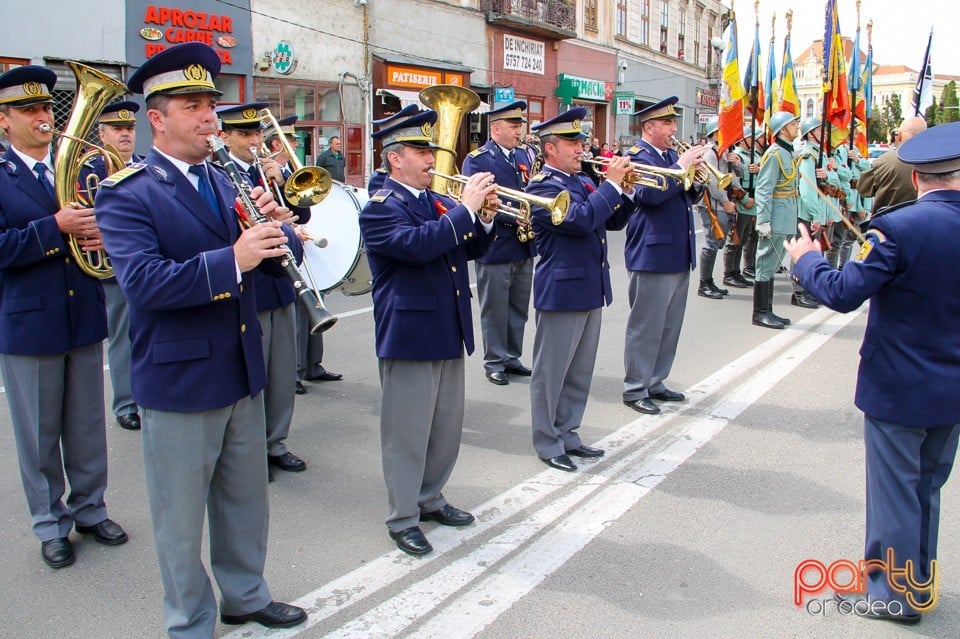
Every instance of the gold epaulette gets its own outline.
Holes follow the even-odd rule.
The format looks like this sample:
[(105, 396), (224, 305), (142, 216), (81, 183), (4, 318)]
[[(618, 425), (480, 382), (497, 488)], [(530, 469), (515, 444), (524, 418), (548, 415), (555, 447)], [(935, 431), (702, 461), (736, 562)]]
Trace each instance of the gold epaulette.
[(386, 200), (394, 191), (387, 189), (382, 189), (377, 191), (374, 195), (369, 198), (370, 201), (380, 203)]
[(541, 172), (531, 178), (529, 182), (539, 182), (544, 180), (548, 178), (551, 174), (546, 172)]
[(468, 154), (468, 157), (475, 158), (489, 151), (486, 147), (479, 147), (473, 151)]
[(112, 174), (107, 178), (100, 182), (99, 186), (108, 188), (113, 187), (129, 177), (139, 172), (148, 166), (146, 163), (135, 163)]

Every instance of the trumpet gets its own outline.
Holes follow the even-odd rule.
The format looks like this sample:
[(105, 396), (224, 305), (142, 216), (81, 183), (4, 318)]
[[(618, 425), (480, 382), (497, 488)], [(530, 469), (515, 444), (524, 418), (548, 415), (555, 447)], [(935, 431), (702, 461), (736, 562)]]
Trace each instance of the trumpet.
[[(286, 276), (292, 281), (297, 297), (305, 307), (309, 318), (310, 334), (314, 334), (327, 330), (336, 323), (337, 318), (326, 309), (320, 297), (307, 285), (295, 264), (295, 258), (290, 248), (285, 246), (285, 254), (277, 259), (282, 267)], [(251, 188), (227, 152), (223, 142), (217, 135), (210, 135), (207, 140), (213, 155), (227, 172), (236, 191), (239, 201), (254, 225), (264, 223), (268, 220), (250, 196)]]
[[(269, 109), (265, 108), (260, 111), (268, 123), (268, 127), (277, 132), (280, 141), (294, 171), (286, 180), (283, 189), (283, 193), (288, 203), (297, 207), (309, 207), (319, 203), (329, 195), (332, 185), (332, 178), (326, 170), (320, 167), (312, 166), (305, 167), (300, 164), (298, 157), (283, 133), (279, 124)], [(259, 153), (254, 153), (255, 158), (259, 157)]]
[[(695, 181), (696, 167), (692, 166), (687, 169), (673, 169), (631, 162), (631, 170), (623, 179), (624, 186), (638, 185), (664, 191), (670, 187), (669, 178), (683, 184), (685, 190), (689, 190)], [(597, 158), (584, 161), (588, 163), (600, 166), (607, 166), (611, 160), (607, 158)]]
[[(698, 182), (705, 184), (709, 181), (711, 174), (716, 181), (719, 189), (725, 189), (731, 184), (734, 177), (733, 173), (721, 173), (719, 169), (707, 162), (703, 162), (702, 166), (709, 172), (702, 178), (698, 175)], [(689, 149), (690, 145), (685, 143), (672, 135), (671, 138), (677, 148), (678, 152), (682, 153)]]
[[(570, 197), (568, 191), (561, 191), (555, 198), (549, 198), (531, 195), (523, 191), (497, 186), (496, 194), (517, 202), (519, 206), (515, 207), (501, 203), (495, 210), (497, 213), (506, 215), (515, 219), (518, 225), (528, 235), (527, 239), (532, 238), (532, 206), (538, 206), (550, 212), (551, 222), (555, 225), (560, 225), (566, 218), (570, 202)], [(429, 173), (437, 178), (458, 184), (462, 186), (467, 183), (469, 177), (462, 175), (447, 175), (431, 169)], [(460, 202), (460, 189), (448, 185), (448, 195)]]

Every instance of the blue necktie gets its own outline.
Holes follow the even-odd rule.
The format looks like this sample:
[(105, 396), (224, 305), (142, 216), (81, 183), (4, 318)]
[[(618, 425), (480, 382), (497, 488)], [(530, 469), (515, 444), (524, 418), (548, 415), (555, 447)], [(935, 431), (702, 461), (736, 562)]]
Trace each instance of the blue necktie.
[(200, 195), (208, 205), (210, 211), (216, 214), (222, 222), (223, 219), (219, 204), (211, 184), (204, 164), (190, 165), (189, 172), (197, 176), (199, 180), (198, 185), (198, 190)]
[(34, 167), (38, 180), (45, 189), (52, 199), (57, 200), (56, 192), (53, 185), (46, 176), (47, 166), (42, 162), (37, 162)]
[(431, 212), (429, 199), (426, 190), (423, 190), (419, 196), (419, 201), (426, 211)]

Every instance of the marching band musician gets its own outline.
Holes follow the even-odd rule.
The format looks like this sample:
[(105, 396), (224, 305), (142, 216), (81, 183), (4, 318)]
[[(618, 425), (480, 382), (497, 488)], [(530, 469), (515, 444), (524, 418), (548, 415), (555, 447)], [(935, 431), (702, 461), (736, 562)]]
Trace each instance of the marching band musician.
[[(507, 373), (529, 377), (532, 371), (521, 363), (524, 329), (527, 321), (536, 246), (533, 241), (520, 241), (516, 220), (506, 215), (498, 215), (494, 221), (495, 233), (489, 251), (475, 261), (484, 353), (484, 366), (487, 379), (495, 385), (508, 385)], [(490, 139), (464, 159), (462, 174), (469, 176), (480, 171), (493, 174), (497, 185), (522, 192), (530, 178), (530, 163), (526, 152), (520, 148), (526, 102), (518, 101), (488, 112)]]
[[(755, 230), (756, 218), (755, 200), (747, 187), (755, 180), (755, 176), (759, 171), (759, 163), (755, 157), (752, 164), (750, 148), (753, 143), (754, 132), (752, 127), (748, 125), (743, 128), (743, 137), (731, 152), (740, 160), (731, 164), (737, 176), (742, 194), (736, 198), (736, 213), (731, 223), (730, 234), (734, 234), (734, 225), (738, 243), (728, 242), (724, 251), (724, 285), (740, 288), (746, 288), (754, 286), (752, 280), (746, 278), (747, 274), (752, 278), (755, 273), (756, 234)], [(746, 265), (741, 272), (742, 259)]]
[[(393, 121), (405, 119), (419, 113), (419, 107), (415, 104), (408, 104), (399, 111), (377, 120), (372, 121), (373, 127), (382, 127)], [(382, 165), (374, 170), (367, 185), (368, 193), (372, 194), (381, 189), (386, 179), (389, 175), (389, 166)]]
[[(273, 601), (263, 576), (268, 534), (267, 473), (263, 395), (267, 375), (257, 316), (253, 269), (262, 268), (283, 274), (275, 259), (286, 254), (288, 238), (277, 221), (241, 228), (235, 209), (236, 190), (225, 173), (206, 161), (217, 127), (215, 78), (221, 66), (217, 53), (205, 43), (186, 43), (170, 47), (148, 59), (129, 79), (129, 89), (145, 96), (154, 147), (143, 161), (113, 175), (103, 183), (96, 199), (97, 216), (130, 312), (133, 394), (142, 412), (142, 436), (147, 490), (164, 592), (164, 621), (170, 637), (213, 637), (218, 604), (200, 556), (204, 511), (208, 514), (211, 565), (221, 592), (220, 617), (227, 625), (255, 621), (269, 627), (290, 627), (307, 619), (303, 609)], [(258, 186), (249, 195), (265, 216), (279, 206)]]
[[(801, 178), (798, 183), (799, 191), (798, 220), (806, 229), (811, 237), (819, 237), (819, 234), (826, 231), (827, 204), (820, 192), (818, 183), (826, 187), (827, 171), (825, 167), (816, 165), (820, 154), (820, 137), (821, 119), (811, 116), (802, 122), (799, 129), (800, 137), (805, 143), (803, 149), (798, 157), (798, 167)], [(799, 307), (815, 309), (820, 306), (802, 287), (798, 281), (792, 281), (791, 304)], [(832, 186), (839, 186), (839, 180)], [(825, 164), (825, 156), (821, 161)]]
[(553, 224), (550, 212), (540, 207), (533, 207), (533, 225), (539, 256), (534, 282), (534, 302), (536, 321), (532, 374), (530, 386), (533, 444), (540, 459), (549, 467), (572, 473), (578, 467), (569, 457), (593, 458), (603, 456), (604, 450), (584, 445), (578, 433), (588, 397), (598, 348), (603, 306), (613, 302), (605, 230), (621, 230), (636, 208), (632, 199), (634, 187), (620, 186), (631, 169), (628, 157), (610, 157), (604, 182), (598, 187), (580, 171), (581, 141), (588, 139), (580, 125), (587, 111), (582, 107), (574, 107), (533, 128), (540, 140), (544, 163), (542, 171), (529, 181), (526, 191), (532, 195), (552, 198), (564, 191), (569, 192), (570, 204), (563, 223)]
[[(309, 319), (304, 305), (296, 303), (297, 351), (296, 383), (295, 394), (306, 394), (306, 389), (302, 383), (305, 379), (311, 381), (336, 381), (342, 379), (342, 374), (326, 370), (322, 364), (324, 349), (322, 332), (310, 334)], [(266, 140), (266, 147), (280, 165), (284, 181), (293, 174), (293, 165), (279, 136), (284, 135), (290, 148), (295, 152), (299, 145), (294, 126), (298, 119), (297, 114), (277, 120), (281, 131), (271, 131)], [(307, 236), (299, 223), (295, 228), (298, 238), (302, 241), (307, 241)]]
[[(722, 231), (729, 228), (730, 220), (736, 211), (736, 205), (727, 194), (726, 189), (720, 188), (718, 182), (711, 177), (706, 186), (707, 192), (704, 197), (704, 206), (700, 208), (701, 220), (703, 225), (705, 241), (700, 254), (700, 281), (697, 295), (711, 299), (721, 299), (730, 292), (726, 289), (719, 288), (714, 282), (713, 273), (718, 252), (723, 249), (726, 241), (725, 236), (717, 238), (713, 228), (711, 217), (707, 208), (709, 206)], [(706, 125), (705, 132), (708, 142), (708, 148), (703, 156), (704, 160), (722, 173), (728, 173), (729, 166), (724, 149), (717, 149), (719, 122), (719, 116), (712, 116)]]
[[(382, 159), (390, 171), (381, 188), (372, 195), (360, 214), (360, 225), (372, 273), (376, 346), (382, 390), (380, 422), (382, 462), (389, 503), (388, 530), (400, 551), (420, 556), (433, 550), (418, 524), (432, 520), (448, 526), (469, 525), (474, 515), (450, 505), (442, 492), (458, 456), (464, 413), (464, 350), (470, 355), (474, 347), (467, 261), (483, 254), (490, 244), (494, 217), (482, 207), (497, 187), (490, 173), (474, 173), (462, 188), (459, 205), (449, 197), (430, 191), (435, 146), (430, 139), (437, 112), (413, 109), (396, 115), (371, 135), (383, 144)], [(496, 196), (488, 204), (499, 204)]]
[(774, 276), (782, 262), (783, 252), (781, 248), (786, 238), (795, 236), (798, 214), (799, 176), (794, 154), (793, 142), (797, 137), (799, 126), (797, 117), (790, 112), (779, 111), (770, 116), (769, 125), (770, 134), (775, 138), (764, 153), (756, 182), (757, 227), (758, 241), (752, 324), (773, 329), (783, 329), (791, 321), (772, 313)]
[[(127, 430), (140, 430), (141, 424), (138, 409), (133, 399), (130, 383), (130, 356), (129, 317), (126, 302), (114, 276), (101, 280), (105, 295), (108, 327), (107, 352), (113, 396), (112, 409), (118, 425)], [(125, 166), (141, 161), (143, 157), (134, 153), (136, 137), (136, 114), (141, 106), (133, 101), (126, 100), (112, 103), (103, 109), (98, 119), (98, 134), (103, 145), (115, 148)], [(106, 163), (102, 155), (97, 155), (86, 164), (79, 174), (80, 188), (85, 188), (89, 174), (93, 174), (99, 182), (108, 177)]]
[[(668, 389), (664, 384), (674, 361), (685, 311), (690, 271), (696, 266), (695, 227), (691, 206), (702, 196), (702, 186), (694, 184), (689, 191), (672, 178), (666, 191), (646, 186), (638, 187), (637, 200), (639, 211), (628, 223), (625, 253), (630, 282), (629, 287), (630, 312), (627, 323), (624, 359), (625, 370), (623, 404), (643, 414), (658, 414), (661, 410), (653, 400), (675, 402), (685, 400), (683, 393)], [(678, 156), (672, 147), (677, 128), (676, 95), (637, 112), (642, 129), (642, 138), (638, 142), (638, 152), (631, 156), (632, 161), (653, 166), (685, 169), (701, 162), (706, 146), (692, 146)]]
[[(306, 468), (306, 462), (288, 450), (286, 444), (293, 416), (296, 385), (297, 355), (296, 322), (296, 292), (289, 278), (277, 278), (255, 271), (257, 312), (262, 335), (263, 350), (267, 368), (267, 385), (263, 393), (266, 418), (266, 433), (268, 464), (289, 472), (303, 472)], [(262, 145), (262, 109), (268, 106), (265, 101), (217, 108), (221, 126), (221, 136), (229, 149), (231, 157), (252, 186), (269, 187), (263, 181), (255, 163), (260, 162), (265, 176), (282, 188), (286, 179), (276, 159), (255, 157)], [(295, 215), (297, 221), (306, 222), (310, 219), (310, 208), (296, 207), (281, 202), (281, 207), (275, 210)], [(302, 256), (302, 247), (290, 224), (284, 224), (298, 259)], [(293, 217), (282, 218), (274, 217), (278, 222), (293, 222)], [(268, 476), (272, 481), (272, 470), (268, 469)]]
[[(54, 187), (54, 169), (50, 152), (52, 133), (38, 130), (41, 123), (53, 128), (52, 89), (56, 82), (56, 72), (40, 66), (21, 66), (0, 75), (0, 127), (5, 131), (11, 146), (0, 160), (0, 366), (16, 442), (21, 478), (31, 514), (33, 532), (41, 540), (41, 557), (50, 568), (62, 568), (76, 561), (69, 537), (71, 527), (108, 546), (125, 543), (128, 537), (121, 527), (108, 518), (104, 498), (107, 482), (107, 451), (103, 394), (102, 341), (108, 334), (101, 284), (81, 271), (68, 251), (65, 234), (74, 235), (86, 251), (103, 248), (92, 208), (59, 207)], [(64, 505), (65, 477), (70, 484), (70, 494)]]

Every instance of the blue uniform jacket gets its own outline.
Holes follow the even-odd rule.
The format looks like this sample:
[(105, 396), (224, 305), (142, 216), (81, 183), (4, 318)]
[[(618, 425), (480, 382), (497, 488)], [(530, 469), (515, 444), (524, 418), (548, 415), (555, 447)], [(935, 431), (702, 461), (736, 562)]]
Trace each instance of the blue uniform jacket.
[[(254, 396), (264, 388), (266, 376), (255, 298), (253, 271), (244, 272), (239, 283), (233, 245), (241, 231), (234, 207), (236, 191), (223, 170), (211, 165), (210, 176), (219, 201), (221, 218), (211, 214), (201, 196), (182, 173), (154, 149), (145, 158), (145, 166), (122, 179), (119, 173), (106, 181), (97, 194), (95, 211), (100, 228), (130, 312), (131, 376), (134, 399), (139, 406), (167, 411), (192, 412), (225, 407), (247, 395)], [(281, 271), (271, 259), (259, 267), (280, 275)]]
[[(291, 280), (286, 277), (274, 277), (256, 268), (253, 272), (256, 285), (256, 303), (258, 312), (280, 308), (292, 303), (296, 298), (296, 291)], [(284, 224), (283, 230), (287, 237), (287, 244), (291, 249), (296, 259), (297, 264), (301, 263), (303, 255), (303, 247), (301, 242), (289, 225)], [(299, 217), (297, 224), (303, 224), (310, 220), (311, 212), (310, 207), (294, 207), (284, 198), (282, 205), (290, 208), (293, 213)], [(259, 175), (255, 181), (253, 177), (255, 169), (248, 174), (244, 174), (252, 185), (262, 185), (259, 180)]]
[(567, 175), (546, 165), (542, 172), (531, 180), (526, 191), (536, 196), (553, 197), (565, 189), (570, 195), (570, 205), (565, 220), (559, 225), (553, 225), (549, 212), (540, 207), (534, 207), (533, 224), (538, 251), (541, 256), (536, 266), (534, 281), (534, 308), (546, 311), (579, 311), (595, 309), (611, 303), (613, 298), (609, 270), (606, 230), (618, 230), (623, 228), (637, 207), (630, 199), (619, 193), (613, 185), (605, 182), (597, 189), (585, 174)]
[(912, 427), (946, 426), (960, 423), (960, 298), (960, 254), (954, 245), (960, 234), (960, 191), (942, 190), (923, 195), (917, 202), (889, 212), (872, 220), (867, 236), (873, 246), (862, 260), (848, 262), (842, 270), (834, 270), (817, 252), (803, 255), (792, 272), (803, 288), (832, 309), (848, 313), (870, 298), (869, 314), (863, 342), (856, 391), (856, 404), (867, 416)]
[[(632, 217), (627, 227), (625, 252), (627, 270), (667, 273), (677, 273), (692, 269), (696, 266), (695, 225), (691, 207), (702, 197), (702, 187), (694, 186), (688, 191), (676, 180), (668, 179), (669, 187), (665, 192), (651, 187), (637, 186), (639, 192), (637, 196), (638, 214)], [(639, 140), (637, 153), (630, 155), (633, 162), (660, 167), (679, 169), (679, 165), (664, 159), (654, 147), (644, 140)], [(668, 150), (669, 157), (676, 158), (674, 151)]]
[[(464, 160), (462, 173), (468, 176), (480, 172), (491, 172), (498, 185), (509, 189), (521, 191), (525, 189), (524, 175), (511, 164), (493, 140), (489, 140), (486, 144), (468, 155)], [(494, 222), (494, 237), (489, 252), (476, 261), (487, 264), (501, 264), (528, 259), (536, 256), (536, 246), (534, 242), (521, 242), (517, 236), (517, 225), (514, 219), (509, 216), (498, 214)], [(517, 149), (518, 165), (526, 166), (529, 177), (529, 165), (528, 156), (524, 150)], [(502, 198), (505, 203), (516, 206), (513, 202)]]
[(371, 195), (377, 191), (382, 189), (385, 181), (387, 178), (387, 172), (382, 168), (377, 168), (372, 172), (369, 182), (368, 180), (367, 191)]
[[(373, 193), (360, 214), (360, 227), (373, 277), (373, 295), (377, 357), (412, 360), (443, 360), (460, 358), (464, 347), (469, 355), (474, 349), (470, 290), (467, 261), (483, 254), (489, 246), (491, 238), (483, 229), (480, 220), (472, 221), (468, 210), (451, 199), (429, 191), (430, 210), (426, 210), (410, 191), (388, 177), (380, 191)], [(440, 216), (437, 201), (448, 212)]]
[(13, 150), (8, 150), (0, 160), (0, 353), (23, 355), (45, 355), (63, 352), (103, 340), (108, 335), (103, 291), (99, 281), (84, 274), (77, 266), (57, 225), (54, 215), (60, 207), (39, 182), (32, 170), (23, 163)]

